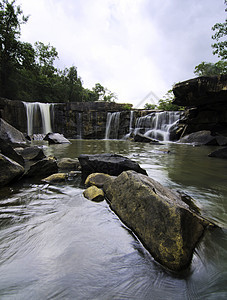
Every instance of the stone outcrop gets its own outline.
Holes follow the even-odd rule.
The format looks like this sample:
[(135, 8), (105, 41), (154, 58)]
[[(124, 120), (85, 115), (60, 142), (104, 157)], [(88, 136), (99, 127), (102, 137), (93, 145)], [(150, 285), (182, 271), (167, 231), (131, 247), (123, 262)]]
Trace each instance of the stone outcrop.
[(110, 175), (117, 176), (124, 171), (129, 170), (133, 170), (137, 172), (142, 174), (147, 175), (147, 172), (139, 166), (139, 164), (127, 158), (120, 155), (107, 153), (102, 154), (88, 155), (84, 154), (80, 155), (78, 159), (81, 165), (82, 175), (82, 180), (85, 181), (88, 175), (92, 173), (105, 173)]
[(0, 187), (6, 185), (11, 182), (21, 177), (24, 172), (24, 170), (23, 166), (22, 166), (16, 162), (1, 154), (0, 155)]
[(133, 140), (136, 142), (150, 143), (155, 144), (162, 144), (157, 140), (153, 139), (149, 137), (139, 133), (136, 133), (134, 136)]
[(164, 266), (175, 271), (179, 271), (187, 268), (190, 264), (194, 249), (207, 227), (212, 226), (209, 222), (196, 213), (194, 209), (190, 209), (189, 205), (183, 202), (180, 195), (164, 187), (160, 184), (147, 176), (131, 171), (122, 172), (115, 180), (111, 177), (104, 183), (104, 191), (112, 209), (120, 218), (137, 236), (154, 258)]
[(227, 75), (219, 75), (221, 76), (205, 77), (199, 77), (176, 84), (173, 88), (173, 92), (175, 96), (173, 103), (177, 105), (184, 106), (188, 108), (185, 114), (185, 117), (181, 119), (180, 125), (184, 127), (184, 135), (194, 132), (205, 130), (209, 130), (213, 133), (218, 133), (227, 136)]

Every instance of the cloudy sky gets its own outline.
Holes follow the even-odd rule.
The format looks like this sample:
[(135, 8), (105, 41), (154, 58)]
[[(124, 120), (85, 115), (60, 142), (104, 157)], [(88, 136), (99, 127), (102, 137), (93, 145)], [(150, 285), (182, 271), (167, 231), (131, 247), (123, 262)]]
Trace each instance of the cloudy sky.
[[(78, 72), (81, 77), (85, 88), (92, 88), (96, 83), (100, 83), (118, 96), (117, 102), (132, 103), (135, 107), (152, 91), (159, 99), (170, 89), (174, 83), (194, 77), (194, 67), (203, 61), (210, 62), (215, 62), (219, 59), (212, 54), (212, 32), (211, 27), (218, 22), (224, 22), (226, 16), (224, 0), (17, 0), (15, 4), (20, 4), (25, 15), (30, 15), (28, 23), (22, 26), (22, 40), (32, 43), (36, 41), (41, 41), (45, 44), (49, 43), (57, 49), (59, 56), (56, 66), (62, 69), (73, 65), (77, 67)], [(155, 101), (154, 96), (146, 98), (145, 102)]]

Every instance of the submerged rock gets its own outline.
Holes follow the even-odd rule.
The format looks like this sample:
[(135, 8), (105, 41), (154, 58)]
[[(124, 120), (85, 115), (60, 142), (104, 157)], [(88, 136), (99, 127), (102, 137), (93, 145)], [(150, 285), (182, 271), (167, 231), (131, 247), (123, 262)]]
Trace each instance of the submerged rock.
[(36, 162), (35, 164), (31, 165), (29, 169), (26, 173), (25, 176), (28, 177), (37, 177), (42, 178), (44, 177), (58, 172), (58, 169), (56, 159), (52, 157), (48, 157)]
[(62, 144), (66, 143), (71, 144), (71, 142), (62, 135), (64, 134), (54, 133), (48, 133), (44, 138), (44, 140), (48, 141), (50, 145), (51, 144)]
[(103, 190), (95, 186), (91, 186), (87, 188), (83, 193), (84, 197), (88, 199), (89, 200), (96, 201), (94, 202), (99, 202), (104, 200), (104, 194)]
[(88, 175), (92, 173), (103, 173), (115, 176), (117, 176), (124, 171), (129, 170), (133, 170), (137, 172), (142, 174), (147, 175), (147, 172), (139, 166), (139, 164), (127, 158), (120, 155), (114, 154), (104, 153), (106, 154), (101, 154), (89, 155), (83, 154), (78, 157), (79, 161), (81, 165), (82, 171), (82, 177), (83, 181), (85, 181)]
[(188, 267), (192, 258), (194, 248), (202, 236), (206, 228), (211, 225), (208, 221), (203, 218), (193, 210), (182, 200), (180, 195), (163, 186), (159, 183), (147, 176), (142, 175), (132, 171), (127, 171), (122, 173), (115, 179), (108, 180), (104, 185), (104, 191), (112, 209), (129, 228), (133, 231), (156, 260), (166, 267), (175, 271), (179, 271)]
[(1, 154), (0, 155), (0, 186), (3, 186), (9, 183), (14, 180), (18, 179), (24, 173), (24, 169), (21, 165), (7, 157)]
[(144, 135), (139, 133), (136, 133), (134, 136), (134, 142), (140, 142), (147, 143), (158, 144), (162, 145), (161, 144), (159, 141)]
[(21, 132), (9, 124), (1, 118), (0, 119), (0, 138), (4, 140), (9, 143), (16, 145), (26, 145), (27, 143), (27, 141), (22, 132)]
[(227, 159), (227, 147), (223, 147), (225, 148), (221, 148), (219, 149), (214, 151), (207, 156), (211, 157), (215, 157), (218, 158)]

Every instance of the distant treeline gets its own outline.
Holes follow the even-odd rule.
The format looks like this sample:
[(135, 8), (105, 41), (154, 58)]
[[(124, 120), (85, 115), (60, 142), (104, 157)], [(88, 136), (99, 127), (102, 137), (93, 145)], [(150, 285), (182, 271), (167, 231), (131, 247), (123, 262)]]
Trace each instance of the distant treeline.
[(54, 62), (58, 57), (58, 53), (55, 47), (51, 46), (50, 44), (46, 45), (41, 42), (37, 42), (33, 45), (27, 42), (20, 41), (21, 29), (21, 25), (27, 23), (28, 17), (24, 16), (20, 6), (15, 5), (15, 0), (11, 1), (5, 0), (0, 0), (0, 97), (25, 101), (56, 102), (79, 102), (96, 101), (101, 100), (110, 102), (116, 99), (115, 95), (98, 83), (91, 90), (83, 88), (82, 80), (77, 71), (76, 67), (72, 66), (63, 70), (55, 68)]

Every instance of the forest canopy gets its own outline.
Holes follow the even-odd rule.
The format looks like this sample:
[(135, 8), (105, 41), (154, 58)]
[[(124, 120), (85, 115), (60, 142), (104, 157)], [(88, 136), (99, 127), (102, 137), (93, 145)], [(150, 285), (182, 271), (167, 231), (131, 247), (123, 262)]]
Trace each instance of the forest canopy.
[(15, 4), (16, 0), (0, 0), (0, 97), (25, 101), (54, 102), (79, 102), (96, 101), (100, 100), (109, 102), (113, 101), (117, 98), (115, 94), (111, 92), (98, 83), (91, 90), (84, 88), (82, 80), (78, 73), (77, 69), (74, 65), (63, 70), (57, 69), (54, 65), (55, 60), (59, 58), (57, 50), (54, 46), (37, 41), (34, 45), (20, 40), (21, 32), (21, 26), (28, 22), (29, 16), (24, 16), (20, 5)]

